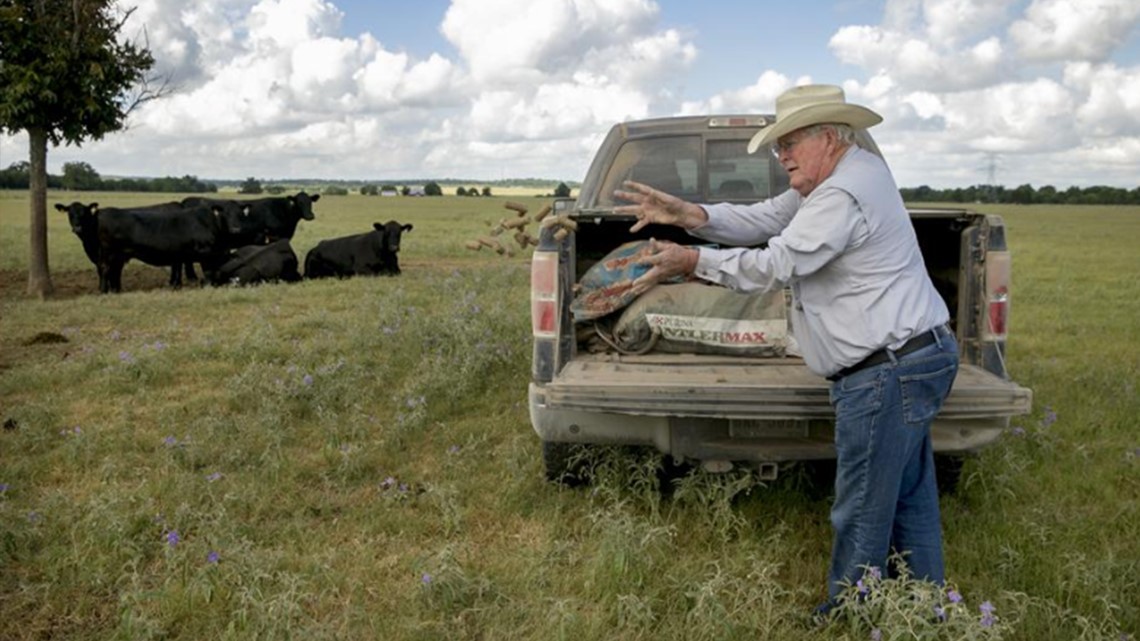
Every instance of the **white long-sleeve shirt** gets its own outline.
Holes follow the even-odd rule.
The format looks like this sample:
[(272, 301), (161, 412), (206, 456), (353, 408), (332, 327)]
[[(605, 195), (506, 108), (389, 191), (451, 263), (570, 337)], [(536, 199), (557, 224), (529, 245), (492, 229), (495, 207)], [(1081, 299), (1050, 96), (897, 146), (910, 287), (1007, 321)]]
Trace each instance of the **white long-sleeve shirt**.
[(769, 291), (791, 285), (794, 300), (792, 321), (806, 365), (814, 372), (825, 377), (858, 362), (881, 347), (896, 349), (912, 337), (949, 321), (949, 311), (928, 276), (909, 216), (885, 162), (877, 155), (854, 146), (845, 153), (830, 176), (805, 197), (791, 189), (771, 199), (751, 205), (720, 204), (703, 206), (708, 213), (709, 223), (691, 231), (693, 235), (722, 244), (741, 246), (768, 243), (767, 249), (744, 248), (716, 249), (701, 247), (695, 276), (742, 291)]

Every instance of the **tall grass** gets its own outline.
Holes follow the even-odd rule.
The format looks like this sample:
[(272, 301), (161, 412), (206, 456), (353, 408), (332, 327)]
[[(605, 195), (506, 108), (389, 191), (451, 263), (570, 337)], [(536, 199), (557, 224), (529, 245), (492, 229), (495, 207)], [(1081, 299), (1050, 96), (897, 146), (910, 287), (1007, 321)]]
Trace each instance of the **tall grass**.
[[(961, 492), (943, 498), (948, 588), (892, 578), (853, 587), (852, 610), (825, 628), (813, 626), (809, 610), (822, 599), (830, 540), (828, 500), (805, 491), (790, 476), (765, 485), (746, 473), (668, 475), (659, 455), (607, 449), (590, 458), (595, 482), (577, 490), (545, 484), (525, 402), (530, 356), (527, 260), (466, 252), (461, 243), (502, 215), (502, 199), (327, 199), (317, 203), (317, 221), (303, 223), (295, 247), (392, 218), (417, 225), (405, 239), (403, 276), (261, 287), (138, 291), (36, 302), (14, 293), (0, 301), (0, 538), (0, 639), (890, 639), (1118, 639), (1140, 632), (1140, 440), (1137, 436), (1140, 370), (1139, 212), (1134, 208), (1009, 208), (1004, 211), (1014, 258), (1013, 316), (1008, 358), (1013, 377), (1034, 389), (1037, 407), (998, 443), (967, 464)], [(6, 194), (0, 201), (0, 263), (18, 273), (26, 204)], [(74, 238), (52, 221), (52, 264), (58, 275), (91, 268)]]

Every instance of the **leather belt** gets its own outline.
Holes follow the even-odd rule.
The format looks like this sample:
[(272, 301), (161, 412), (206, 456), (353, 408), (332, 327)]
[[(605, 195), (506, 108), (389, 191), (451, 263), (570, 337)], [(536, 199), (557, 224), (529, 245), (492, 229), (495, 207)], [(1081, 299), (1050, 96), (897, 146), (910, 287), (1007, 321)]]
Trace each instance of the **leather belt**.
[[(896, 358), (901, 357), (934, 344), (938, 335), (950, 336), (950, 329), (945, 325), (940, 325), (933, 329), (922, 333), (909, 339), (898, 349), (893, 351)], [(881, 348), (857, 363), (826, 377), (827, 380), (833, 382), (867, 368), (891, 361), (888, 348)]]

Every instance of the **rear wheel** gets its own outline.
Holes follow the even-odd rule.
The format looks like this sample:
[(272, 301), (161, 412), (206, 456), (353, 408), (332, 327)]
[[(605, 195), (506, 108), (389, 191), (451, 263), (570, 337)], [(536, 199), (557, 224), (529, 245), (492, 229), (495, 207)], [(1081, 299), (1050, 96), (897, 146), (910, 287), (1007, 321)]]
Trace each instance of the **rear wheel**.
[(580, 444), (542, 441), (542, 453), (546, 480), (569, 487), (578, 487), (587, 483), (585, 476), (585, 446)]
[(966, 457), (960, 454), (934, 454), (935, 470), (937, 483), (940, 494), (952, 494), (956, 492), (960, 483), (962, 472)]

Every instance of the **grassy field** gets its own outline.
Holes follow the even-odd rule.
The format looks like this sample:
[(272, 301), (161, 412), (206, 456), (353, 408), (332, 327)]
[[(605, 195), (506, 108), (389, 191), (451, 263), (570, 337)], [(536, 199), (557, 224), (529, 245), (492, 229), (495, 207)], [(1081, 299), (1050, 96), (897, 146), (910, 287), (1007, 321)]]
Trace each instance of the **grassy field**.
[[(0, 193), (0, 639), (904, 639), (1135, 639), (1140, 631), (1140, 319), (1140, 208), (981, 207), (1005, 217), (1014, 265), (1009, 365), (1015, 379), (1035, 390), (1036, 410), (966, 468), (960, 493), (942, 498), (950, 594), (901, 581), (874, 582), (865, 606), (825, 629), (813, 628), (807, 614), (822, 599), (829, 548), (828, 502), (793, 473), (766, 487), (747, 474), (682, 476), (662, 489), (657, 456), (613, 452), (596, 459), (596, 483), (571, 491), (543, 483), (539, 447), (525, 409), (530, 360), (527, 261), (462, 248), (504, 214), (503, 199), (322, 197), (294, 240), (299, 255), (322, 238), (361, 231), (390, 217), (416, 226), (404, 239), (403, 276), (242, 288), (165, 290), (162, 270), (132, 263), (122, 295), (98, 296), (94, 271), (61, 215), (51, 209), (51, 263), (60, 298), (42, 303), (26, 297), (27, 196)], [(49, 205), (75, 199), (107, 205), (154, 203), (154, 196), (110, 194), (51, 195)]]

